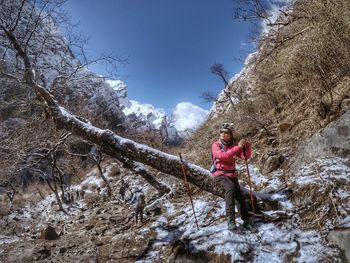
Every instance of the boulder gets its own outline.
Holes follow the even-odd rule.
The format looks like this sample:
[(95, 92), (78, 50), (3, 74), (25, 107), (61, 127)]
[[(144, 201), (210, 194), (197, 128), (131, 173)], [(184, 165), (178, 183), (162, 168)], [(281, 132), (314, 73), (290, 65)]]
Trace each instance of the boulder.
[[(350, 110), (344, 114), (336, 121), (329, 124), (324, 128), (300, 145), (298, 151), (299, 153), (295, 165), (301, 166), (319, 158), (332, 157), (336, 157), (336, 156), (345, 158), (350, 156)], [(297, 169), (299, 167), (293, 167), (293, 169)]]
[(266, 161), (264, 165), (263, 172), (264, 173), (269, 173), (275, 170), (283, 163), (284, 159), (285, 158), (281, 155), (272, 155), (274, 156), (269, 156)]
[(350, 98), (347, 98), (343, 100), (341, 104), (341, 109), (344, 110), (350, 110)]
[(50, 240), (54, 240), (58, 239), (58, 235), (54, 228), (52, 226), (48, 226), (47, 228), (41, 231), (41, 235), (40, 238), (43, 239)]

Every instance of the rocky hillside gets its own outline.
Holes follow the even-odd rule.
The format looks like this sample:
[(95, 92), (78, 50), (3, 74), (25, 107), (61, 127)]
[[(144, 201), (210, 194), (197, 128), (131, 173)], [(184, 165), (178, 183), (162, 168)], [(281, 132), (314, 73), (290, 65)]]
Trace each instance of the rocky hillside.
[[(270, 151), (289, 157), (290, 163), (295, 160), (290, 158), (296, 155), (299, 144), (336, 119), (350, 109), (349, 70), (347, 62), (350, 55), (348, 45), (350, 37), (349, 32), (349, 18), (341, 14), (350, 12), (350, 7), (348, 1), (294, 1), (291, 10), (286, 11), (270, 26), (270, 30), (260, 38), (258, 51), (248, 57), (244, 68), (239, 75), (232, 79), (229, 86), (225, 87), (226, 93), (222, 92), (211, 110), (211, 117), (194, 138), (191, 148), (195, 145), (202, 146), (200, 152), (206, 152), (212, 141), (218, 136), (217, 132), (222, 122), (234, 122), (241, 136), (247, 137), (254, 143), (256, 150), (254, 159), (262, 170)], [(199, 155), (195, 162), (205, 165), (201, 160), (209, 160), (210, 156)], [(232, 105), (225, 94), (229, 94), (236, 103)]]

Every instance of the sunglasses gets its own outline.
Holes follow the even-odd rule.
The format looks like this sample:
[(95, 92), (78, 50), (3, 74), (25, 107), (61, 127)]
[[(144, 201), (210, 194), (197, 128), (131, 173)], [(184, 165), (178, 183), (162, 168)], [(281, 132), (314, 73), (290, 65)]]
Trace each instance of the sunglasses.
[(232, 132), (225, 130), (220, 130), (220, 133), (229, 134)]

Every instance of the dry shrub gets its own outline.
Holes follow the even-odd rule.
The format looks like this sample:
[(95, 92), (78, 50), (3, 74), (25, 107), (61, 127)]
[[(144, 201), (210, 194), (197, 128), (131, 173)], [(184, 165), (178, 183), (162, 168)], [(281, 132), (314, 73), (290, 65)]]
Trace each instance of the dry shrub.
[(107, 183), (104, 181), (102, 181), (100, 185), (100, 188), (106, 188), (107, 187)]
[(87, 187), (92, 191), (94, 191), (98, 189), (100, 187), (96, 184), (98, 183), (92, 183)]
[(91, 206), (96, 203), (99, 199), (99, 195), (96, 193), (87, 193), (85, 196), (84, 200), (88, 206)]
[(84, 190), (87, 190), (89, 187), (90, 186), (89, 183), (86, 183), (82, 184), (81, 188)]
[(10, 210), (10, 203), (9, 199), (6, 194), (2, 194), (1, 196), (0, 194), (0, 216), (4, 216), (8, 214)]
[(109, 176), (113, 177), (117, 177), (121, 172), (119, 165), (116, 163), (111, 163), (110, 172), (109, 171)]
[[(40, 185), (36, 185), (32, 184), (32, 185), (28, 186), (24, 192), (16, 192), (13, 201), (13, 209), (23, 208), (24, 207), (28, 205), (34, 205), (46, 197), (51, 193), (50, 189), (45, 185), (44, 184)], [(9, 211), (10, 207), (10, 201), (6, 194), (2, 194), (4, 195), (1, 195), (0, 203), (1, 211), (5, 213), (5, 214)]]

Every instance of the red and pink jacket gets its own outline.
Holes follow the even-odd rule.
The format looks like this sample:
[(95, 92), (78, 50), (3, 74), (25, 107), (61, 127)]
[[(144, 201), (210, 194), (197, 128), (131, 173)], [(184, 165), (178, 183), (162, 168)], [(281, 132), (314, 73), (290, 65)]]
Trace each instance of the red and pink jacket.
[[(213, 143), (212, 148), (212, 154), (214, 162), (216, 169), (217, 170), (211, 174), (214, 176), (222, 175), (230, 177), (237, 177), (236, 168), (236, 157), (240, 158), (240, 159), (244, 160), (243, 150), (238, 144), (234, 144), (229, 146), (223, 145), (220, 140)], [(245, 147), (245, 151), (247, 159), (251, 158), (252, 152), (251, 146), (248, 142)]]

